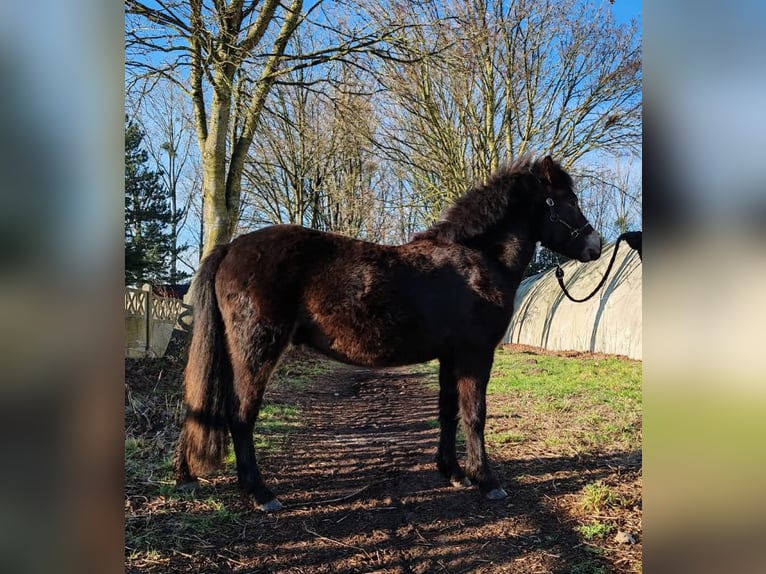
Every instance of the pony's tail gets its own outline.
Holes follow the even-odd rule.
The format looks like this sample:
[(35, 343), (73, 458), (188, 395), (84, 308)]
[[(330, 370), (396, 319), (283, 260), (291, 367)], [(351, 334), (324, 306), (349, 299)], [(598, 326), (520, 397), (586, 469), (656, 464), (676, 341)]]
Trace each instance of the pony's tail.
[(224, 328), (215, 292), (215, 276), (221, 262), (228, 250), (228, 245), (219, 245), (203, 260), (194, 280), (193, 289), (193, 333), (188, 355), (184, 384), (185, 390), (186, 414), (176, 451), (174, 463), (178, 485), (191, 482), (198, 476), (220, 466), (227, 447), (226, 398), (232, 387), (232, 370), (225, 343)]

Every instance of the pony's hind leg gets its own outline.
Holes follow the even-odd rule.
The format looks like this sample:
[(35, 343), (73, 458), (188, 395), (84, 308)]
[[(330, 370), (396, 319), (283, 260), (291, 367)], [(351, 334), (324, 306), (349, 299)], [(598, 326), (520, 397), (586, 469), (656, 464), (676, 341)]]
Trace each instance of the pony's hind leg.
[(244, 495), (251, 500), (258, 509), (265, 511), (277, 511), (283, 506), (264, 482), (257, 462), (253, 439), (254, 426), (261, 406), (264, 393), (269, 379), (289, 341), (292, 325), (284, 325), (280, 326), (260, 320), (248, 329), (242, 329), (243, 325), (238, 325), (239, 336), (228, 338), (233, 372), (233, 392), (230, 396), (226, 411), (234, 448), (239, 487)]

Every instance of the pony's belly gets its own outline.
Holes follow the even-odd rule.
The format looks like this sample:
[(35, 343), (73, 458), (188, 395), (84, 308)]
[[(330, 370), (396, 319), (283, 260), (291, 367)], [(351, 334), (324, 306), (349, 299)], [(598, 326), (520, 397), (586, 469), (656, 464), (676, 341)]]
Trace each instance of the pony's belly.
[(333, 337), (323, 333), (318, 328), (298, 328), (293, 337), (293, 343), (297, 345), (305, 345), (335, 360), (349, 364), (376, 368), (381, 367), (391, 367), (425, 362), (436, 358), (438, 354), (434, 347), (421, 340), (418, 344), (413, 340), (385, 338), (363, 330), (352, 336), (339, 336)]

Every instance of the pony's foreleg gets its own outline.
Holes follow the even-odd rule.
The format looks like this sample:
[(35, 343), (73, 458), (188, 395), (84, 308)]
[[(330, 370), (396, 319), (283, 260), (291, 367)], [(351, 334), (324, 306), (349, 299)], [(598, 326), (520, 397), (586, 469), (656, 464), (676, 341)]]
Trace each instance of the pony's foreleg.
[(490, 500), (499, 500), (507, 496), (491, 468), (486, 452), (484, 435), (486, 415), (486, 391), (492, 364), (492, 355), (486, 358), (476, 356), (469, 358), (457, 366), (457, 381), (459, 408), (466, 441), (466, 460), (465, 469), (467, 477), (477, 483), (481, 492)]
[(456, 449), (456, 435), (458, 420), (458, 404), (457, 383), (451, 360), (444, 358), (440, 360), (439, 379), (440, 390), (439, 395), (439, 410), (440, 438), (436, 458), (437, 467), (440, 473), (455, 486), (467, 486), (471, 483), (466, 477), (457, 460)]

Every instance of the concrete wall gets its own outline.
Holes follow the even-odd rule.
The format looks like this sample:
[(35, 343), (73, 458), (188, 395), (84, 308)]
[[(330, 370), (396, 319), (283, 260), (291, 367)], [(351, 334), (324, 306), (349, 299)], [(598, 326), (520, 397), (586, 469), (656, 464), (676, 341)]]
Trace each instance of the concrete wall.
[[(624, 355), (636, 359), (642, 359), (642, 265), (637, 253), (622, 241), (610, 276), (598, 294), (585, 303), (575, 303), (566, 298), (559, 286), (553, 270), (528, 278), (520, 285), (515, 302), (515, 311), (504, 341), (529, 345), (552, 350), (567, 350), (588, 351)], [(581, 298), (590, 293), (602, 278), (613, 252), (614, 243), (604, 249), (599, 260), (585, 264), (571, 261), (563, 265), (565, 286), (573, 297)]]
[(151, 289), (147, 284), (143, 289), (125, 288), (125, 357), (138, 358), (149, 356), (160, 357), (164, 355), (175, 328), (184, 329), (190, 322), (191, 308), (177, 299), (153, 296)]

